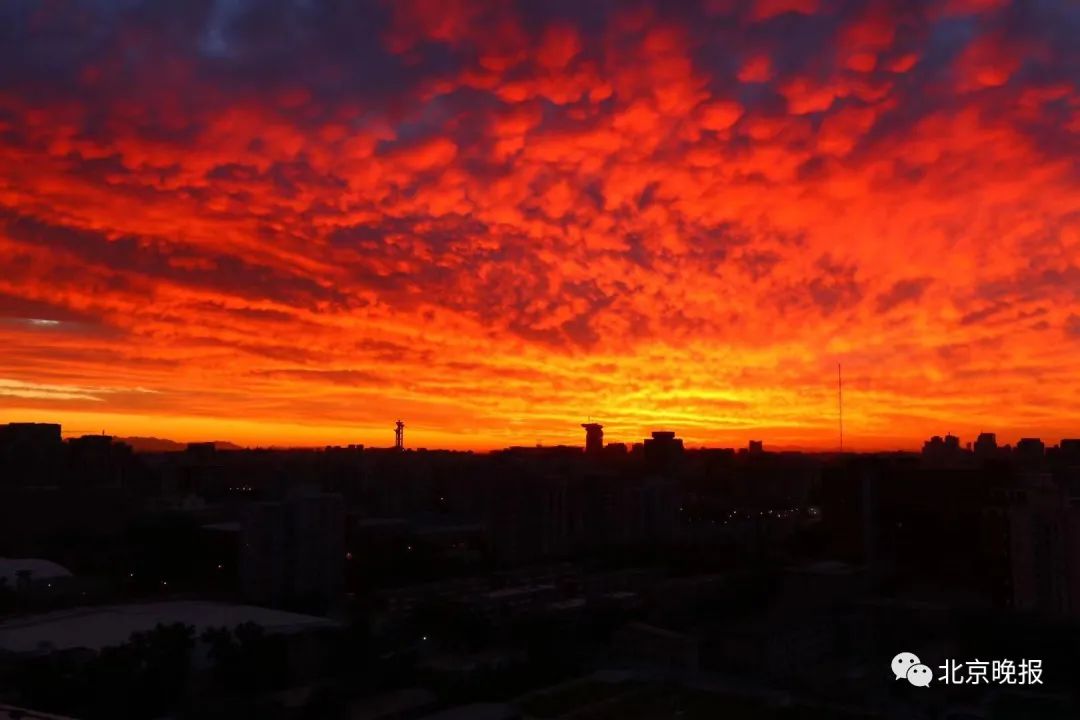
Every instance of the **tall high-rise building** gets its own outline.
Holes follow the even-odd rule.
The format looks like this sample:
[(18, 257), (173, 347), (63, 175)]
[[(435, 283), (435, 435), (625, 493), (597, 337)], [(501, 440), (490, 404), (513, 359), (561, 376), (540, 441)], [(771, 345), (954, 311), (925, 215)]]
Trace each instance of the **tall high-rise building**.
[(1080, 459), (1080, 439), (1070, 439), (1066, 438), (1061, 440), (1059, 446), (1059, 452), (1062, 458), (1068, 461)]
[(980, 433), (973, 447), (975, 458), (980, 461), (991, 459), (997, 456), (999, 452), (995, 433), (984, 432)]
[(604, 445), (603, 442), (603, 425), (596, 423), (586, 423), (581, 425), (586, 431), (586, 438), (585, 451), (587, 454), (594, 455), (602, 453)]
[(0, 486), (43, 485), (56, 485), (61, 477), (63, 450), (60, 425), (49, 423), (11, 423), (0, 426)]
[(68, 465), (71, 470), (66, 484), (83, 487), (120, 487), (125, 483), (133, 462), (132, 447), (125, 443), (115, 441), (113, 437), (106, 435), (85, 435), (78, 438), (73, 438), (68, 441)]
[(310, 492), (295, 494), (281, 501), (252, 503), (246, 510), (242, 525), (240, 556), (240, 577), (242, 590), (247, 601), (274, 607), (285, 607), (310, 611), (326, 609), (338, 598), (343, 589), (344, 553), (344, 505), (341, 495)]
[(1019, 610), (1037, 611), (1053, 615), (1067, 612), (1069, 608), (1069, 544), (1067, 500), (1053, 482), (1052, 478), (1048, 473), (1028, 472), (1022, 476), (1021, 489), (1010, 493), (1007, 510), (1008, 528), (1008, 547), (1011, 566), (1011, 580), (1013, 607)]

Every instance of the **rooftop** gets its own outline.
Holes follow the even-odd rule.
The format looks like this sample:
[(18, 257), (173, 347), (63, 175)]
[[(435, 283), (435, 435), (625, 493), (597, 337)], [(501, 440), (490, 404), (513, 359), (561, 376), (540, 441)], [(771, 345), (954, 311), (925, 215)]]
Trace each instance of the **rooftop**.
[(70, 577), (71, 573), (65, 568), (49, 560), (34, 558), (0, 558), (0, 578), (6, 578), (9, 587), (14, 587), (17, 581), (19, 572), (28, 570), (31, 574), (30, 579), (33, 581), (61, 577)]
[(72, 719), (61, 716), (39, 712), (22, 708), (18, 708), (5, 705), (0, 705), (0, 720), (70, 720)]
[(134, 633), (148, 631), (160, 624), (168, 625), (178, 623), (194, 626), (197, 636), (209, 628), (233, 627), (249, 622), (259, 625), (274, 633), (291, 633), (326, 627), (337, 627), (337, 622), (328, 619), (252, 606), (196, 601), (173, 601), (167, 602), (80, 608), (18, 618), (0, 624), (0, 650), (17, 653), (84, 648), (94, 650), (125, 644)]

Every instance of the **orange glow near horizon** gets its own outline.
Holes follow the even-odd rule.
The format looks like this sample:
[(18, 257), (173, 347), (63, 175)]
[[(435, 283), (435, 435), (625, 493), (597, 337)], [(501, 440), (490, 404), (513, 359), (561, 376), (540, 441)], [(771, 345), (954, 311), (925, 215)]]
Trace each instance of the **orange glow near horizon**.
[(931, 434), (997, 432), (1000, 442), (1080, 436), (1080, 60), (1077, 7), (995, 2), (854, 3), (708, 0), (695, 9), (631, 2), (602, 17), (516, 3), (406, 1), (257, 18), (236, 4), (62, 13), (51, 5), (0, 12), (16, 40), (0, 57), (13, 71), (0, 88), (0, 421), (61, 422), (66, 431), (261, 445), (392, 444), (394, 419), (405, 419), (407, 446), (486, 450), (510, 445), (583, 444), (585, 419), (604, 423), (607, 441), (636, 442), (654, 429), (674, 429), (691, 447), (744, 445), (752, 437), (772, 446), (832, 449), (837, 446), (836, 366), (843, 363), (845, 448), (913, 449)]

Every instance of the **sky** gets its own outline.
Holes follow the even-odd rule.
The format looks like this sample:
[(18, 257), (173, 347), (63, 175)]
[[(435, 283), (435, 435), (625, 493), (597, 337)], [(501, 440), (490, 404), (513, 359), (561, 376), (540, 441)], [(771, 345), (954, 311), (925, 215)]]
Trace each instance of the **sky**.
[(774, 446), (832, 449), (838, 445), (837, 365), (843, 366), (844, 446), (853, 449), (914, 448), (932, 434), (997, 432), (1000, 442), (1080, 436), (1080, 3), (1063, 0), (711, 0), (688, 2), (397, 0), (393, 2), (278, 0), (6, 0), (0, 4), (0, 421), (60, 421), (68, 435), (96, 432), (259, 445), (392, 444), (394, 420), (405, 420), (407, 446), (474, 448), (583, 442), (582, 421), (602, 422), (608, 441), (636, 441), (654, 429), (673, 429), (690, 445), (737, 446), (754, 437)]

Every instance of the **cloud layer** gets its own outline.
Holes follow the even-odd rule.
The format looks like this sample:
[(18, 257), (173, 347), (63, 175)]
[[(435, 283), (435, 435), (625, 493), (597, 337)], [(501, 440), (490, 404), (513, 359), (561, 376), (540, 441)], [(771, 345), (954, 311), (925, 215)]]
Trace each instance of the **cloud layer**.
[(739, 444), (751, 436), (782, 444), (835, 446), (835, 364), (844, 363), (846, 437), (855, 447), (910, 446), (929, 433), (997, 430), (1003, 437), (1080, 435), (1080, 50), (1080, 7), (1066, 2), (756, 0), (689, 3), (241, 0), (189, 1), (11, 0), (0, 9), (0, 419), (60, 419), (70, 426), (263, 443), (389, 442), (393, 419), (405, 418), (412, 444), (482, 447), (578, 440), (577, 424), (589, 416), (604, 422), (612, 439), (633, 440), (652, 427), (672, 427), (692, 443)]

